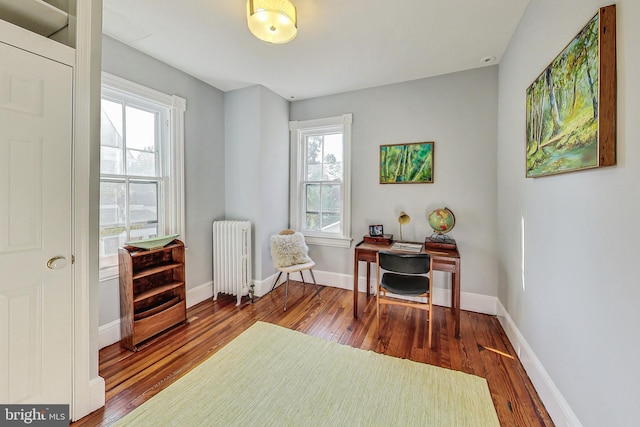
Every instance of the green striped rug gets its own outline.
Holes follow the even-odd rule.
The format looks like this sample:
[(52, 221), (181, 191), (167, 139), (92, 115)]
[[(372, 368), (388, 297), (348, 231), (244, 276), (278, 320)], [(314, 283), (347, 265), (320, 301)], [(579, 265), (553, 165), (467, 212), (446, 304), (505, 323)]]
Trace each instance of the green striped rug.
[(472, 375), (353, 348), (263, 322), (257, 322), (210, 358), (119, 421), (118, 426), (410, 426), (500, 426), (485, 379)]

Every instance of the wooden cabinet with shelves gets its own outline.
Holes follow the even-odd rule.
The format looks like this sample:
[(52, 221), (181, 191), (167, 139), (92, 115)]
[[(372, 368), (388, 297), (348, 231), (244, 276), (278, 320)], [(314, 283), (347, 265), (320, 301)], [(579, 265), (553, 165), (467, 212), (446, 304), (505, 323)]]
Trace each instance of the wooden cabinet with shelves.
[(119, 249), (119, 269), (121, 324), (121, 345), (129, 350), (136, 351), (139, 343), (160, 333), (173, 326), (186, 321), (186, 306), (184, 244), (178, 239), (161, 248), (147, 250), (126, 246)]

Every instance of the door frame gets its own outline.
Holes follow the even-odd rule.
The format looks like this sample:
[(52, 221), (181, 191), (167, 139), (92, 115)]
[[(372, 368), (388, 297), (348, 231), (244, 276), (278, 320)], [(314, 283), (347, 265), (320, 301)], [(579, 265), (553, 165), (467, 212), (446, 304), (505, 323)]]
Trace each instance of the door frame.
[(100, 134), (101, 69), (102, 43), (102, 0), (77, 0), (76, 9), (77, 16), (76, 25), (74, 121), (73, 177), (73, 209), (74, 213), (73, 240), (75, 258), (74, 283), (74, 368), (72, 390), (71, 419), (76, 420), (105, 405), (105, 381), (99, 376), (98, 341), (99, 312), (98, 247)]
[(76, 45), (75, 49), (36, 34), (0, 19), (0, 40), (5, 43), (72, 67), (74, 77), (72, 163), (72, 252), (74, 260), (72, 264), (72, 325), (72, 387), (70, 399), (70, 418), (76, 420), (105, 405), (105, 383), (98, 373), (98, 312), (99, 306), (98, 267), (99, 163), (100, 137), (100, 100), (102, 33), (102, 0), (81, 0), (76, 3)]

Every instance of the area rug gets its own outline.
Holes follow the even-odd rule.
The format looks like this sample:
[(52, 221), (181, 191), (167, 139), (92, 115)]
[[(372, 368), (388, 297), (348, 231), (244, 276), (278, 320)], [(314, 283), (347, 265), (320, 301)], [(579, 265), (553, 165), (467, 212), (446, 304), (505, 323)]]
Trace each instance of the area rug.
[(481, 377), (345, 346), (267, 323), (257, 322), (210, 358), (120, 420), (117, 426), (415, 426), (500, 426), (486, 381)]

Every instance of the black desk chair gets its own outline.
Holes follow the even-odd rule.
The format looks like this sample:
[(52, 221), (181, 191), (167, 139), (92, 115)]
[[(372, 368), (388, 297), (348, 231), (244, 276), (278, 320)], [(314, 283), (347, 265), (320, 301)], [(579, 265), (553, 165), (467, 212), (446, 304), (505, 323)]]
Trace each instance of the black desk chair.
[[(431, 286), (432, 278), (431, 259), (429, 254), (419, 253), (406, 253), (387, 251), (379, 251), (377, 257), (376, 273), (377, 283), (376, 301), (377, 305), (377, 326), (380, 334), (380, 305), (397, 305), (406, 306), (428, 311), (428, 345), (431, 349), (432, 337), (432, 309)], [(427, 303), (388, 297), (387, 292), (400, 296), (421, 297), (427, 297)], [(381, 277), (381, 269), (384, 271)]]

